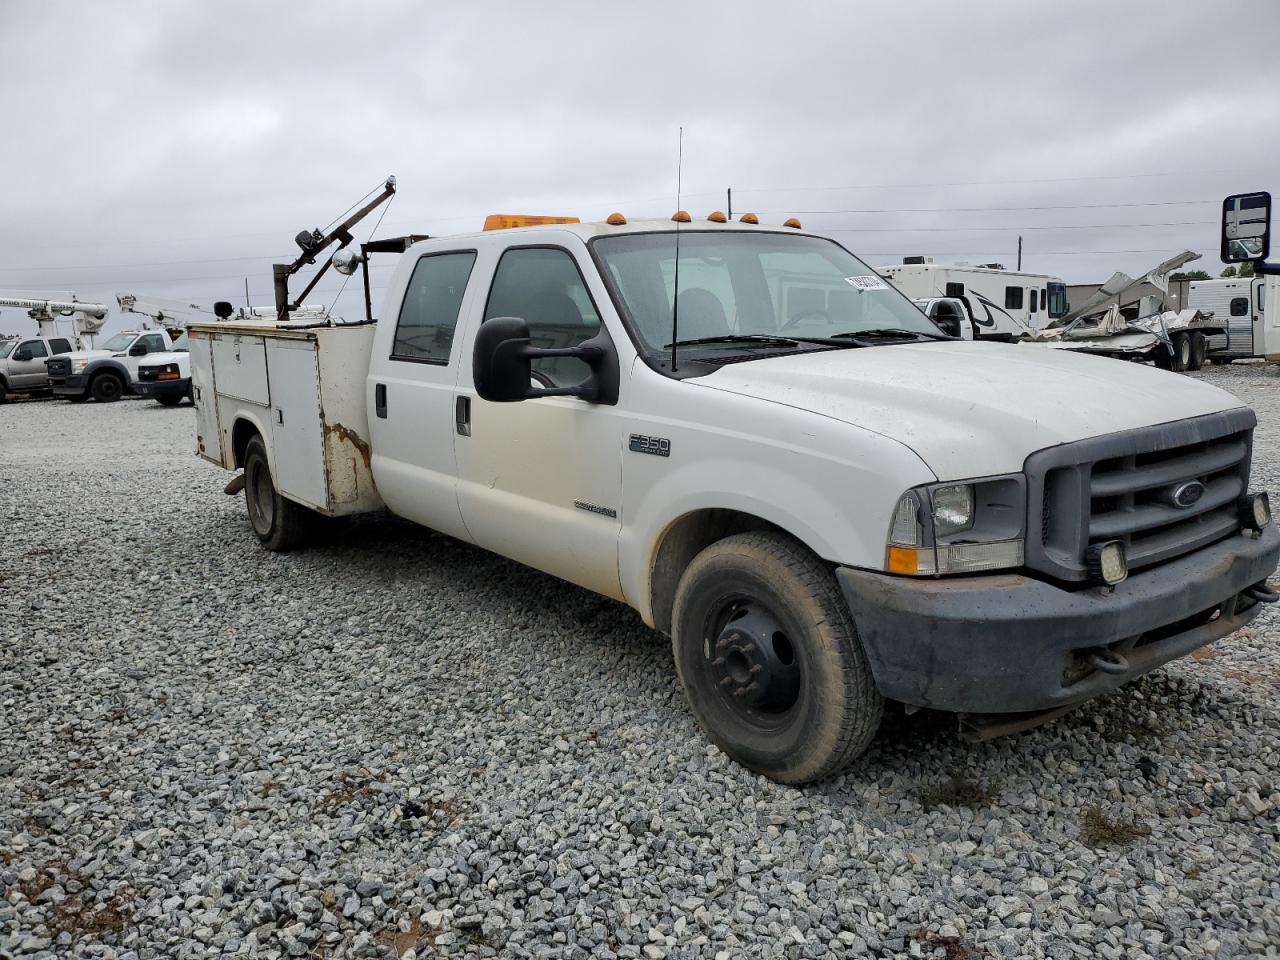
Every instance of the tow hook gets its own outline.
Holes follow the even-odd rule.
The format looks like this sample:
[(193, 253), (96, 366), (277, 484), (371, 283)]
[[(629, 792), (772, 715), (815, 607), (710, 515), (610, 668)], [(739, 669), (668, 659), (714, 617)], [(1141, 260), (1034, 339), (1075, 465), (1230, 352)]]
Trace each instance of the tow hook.
[(1249, 587), (1243, 591), (1246, 596), (1260, 603), (1274, 603), (1280, 600), (1280, 593), (1273, 589), (1265, 581)]
[(244, 489), (245, 483), (245, 475), (241, 473), (233, 478), (225, 487), (223, 492), (227, 495), (235, 495), (239, 493)]
[(1118, 675), (1127, 672), (1130, 668), (1129, 662), (1121, 653), (1103, 648), (1096, 648), (1086, 652), (1083, 656), (1086, 663), (1095, 670), (1109, 674)]

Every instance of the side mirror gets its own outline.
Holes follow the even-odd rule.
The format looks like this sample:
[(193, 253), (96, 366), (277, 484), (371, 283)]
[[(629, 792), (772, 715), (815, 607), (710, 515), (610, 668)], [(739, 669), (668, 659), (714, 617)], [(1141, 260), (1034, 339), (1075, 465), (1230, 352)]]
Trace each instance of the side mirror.
[[(604, 331), (591, 341), (570, 348), (536, 348), (531, 345), (528, 324), (524, 319), (512, 317), (494, 317), (484, 322), (477, 332), (473, 349), (473, 379), (478, 395), (489, 402), (514, 402), (547, 396), (574, 396), (593, 402), (616, 403), (617, 391), (616, 362)], [(541, 388), (533, 386), (532, 362), (535, 358), (572, 357), (582, 360), (592, 368), (592, 376), (579, 386), (559, 388)]]
[(1230, 263), (1263, 260), (1269, 256), (1269, 239), (1271, 216), (1271, 196), (1268, 191), (1228, 196), (1223, 203), (1220, 257), (1223, 262)]
[(145, 356), (148, 352), (146, 345), (140, 343), (136, 343), (130, 347), (128, 352), (130, 356)]
[(20, 362), (31, 361), (33, 358), (32, 352), (26, 348), (20, 348), (13, 353), (13, 360)]
[(959, 318), (952, 315), (948, 316), (935, 316), (931, 317), (936, 325), (945, 333), (950, 336), (956, 338), (961, 338), (961, 327)]

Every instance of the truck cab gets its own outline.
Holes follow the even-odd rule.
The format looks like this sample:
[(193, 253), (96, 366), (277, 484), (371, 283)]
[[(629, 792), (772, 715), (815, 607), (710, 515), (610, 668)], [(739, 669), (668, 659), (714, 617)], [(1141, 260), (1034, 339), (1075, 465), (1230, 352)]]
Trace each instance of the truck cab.
[(113, 402), (134, 393), (140, 360), (147, 356), (171, 351), (173, 343), (165, 330), (133, 330), (115, 333), (98, 349), (68, 353), (51, 360), (48, 366), (49, 381), (54, 394), (74, 402), (83, 402), (91, 397), (98, 402)]
[(244, 491), (251, 530), (269, 550), (302, 543), (308, 516), (388, 510), (634, 607), (647, 624), (671, 636), (676, 670), (700, 726), (731, 757), (781, 782), (806, 782), (838, 771), (871, 743), (886, 700), (955, 712), (976, 730), (1016, 729), (1042, 721), (1240, 627), (1277, 595), (1265, 585), (1280, 553), (1266, 495), (1249, 487), (1253, 413), (1221, 389), (1139, 365), (1008, 344), (955, 340), (840, 244), (798, 226), (689, 219), (630, 222), (619, 213), (604, 223), (521, 226), (411, 243), (392, 275), (380, 317), (373, 323), (232, 321), (190, 328), (200, 452), (243, 475), (227, 488)]
[(73, 350), (70, 338), (38, 336), (0, 340), (0, 404), (11, 394), (29, 395), (48, 394), (50, 386), (46, 363), (49, 358), (68, 354)]

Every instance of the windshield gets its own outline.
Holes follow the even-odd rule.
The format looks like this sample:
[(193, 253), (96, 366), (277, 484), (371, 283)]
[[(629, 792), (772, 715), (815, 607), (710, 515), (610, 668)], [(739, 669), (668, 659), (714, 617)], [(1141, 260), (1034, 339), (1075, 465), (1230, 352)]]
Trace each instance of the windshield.
[(174, 343), (171, 348), (171, 352), (189, 352), (188, 343), (188, 336), (185, 331)]
[[(937, 337), (940, 331), (914, 304), (835, 242), (816, 237), (758, 232), (694, 231), (680, 233), (678, 340), (747, 336), (823, 338), (890, 329)], [(675, 232), (627, 234), (599, 238), (593, 245), (619, 295), (634, 331), (650, 354), (663, 354), (672, 340), (672, 306), (675, 283)], [(742, 351), (742, 341), (692, 345), (689, 350)], [(782, 344), (798, 350), (801, 344)]]
[(1048, 316), (1052, 319), (1060, 318), (1068, 312), (1068, 307), (1065, 284), (1051, 281), (1046, 284), (1048, 304), (1047, 308)]
[(136, 337), (136, 333), (121, 333), (113, 336), (104, 343), (101, 349), (108, 351), (122, 351), (126, 349)]
[(0, 341), (0, 359), (7, 358), (17, 345), (17, 341), (15, 340), (6, 342)]

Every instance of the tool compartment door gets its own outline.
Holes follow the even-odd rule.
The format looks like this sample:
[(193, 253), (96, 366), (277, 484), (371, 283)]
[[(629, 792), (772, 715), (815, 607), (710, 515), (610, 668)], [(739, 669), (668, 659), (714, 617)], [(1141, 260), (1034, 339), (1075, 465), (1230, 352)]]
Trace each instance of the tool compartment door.
[(238, 334), (223, 334), (216, 337), (213, 342), (213, 358), (218, 391), (220, 395), (266, 406), (270, 403), (266, 363), (266, 349), (263, 337)]
[(223, 457), (212, 363), (212, 334), (193, 330), (189, 335), (189, 355), (192, 385), (192, 397), (196, 410), (197, 449), (200, 456), (220, 466), (230, 467)]
[(269, 339), (265, 348), (266, 368), (269, 372), (270, 396), (273, 402), (269, 412), (272, 434), (273, 478), (281, 495), (328, 513), (328, 488), (324, 449), (324, 425), (321, 409), (316, 340), (310, 339)]

